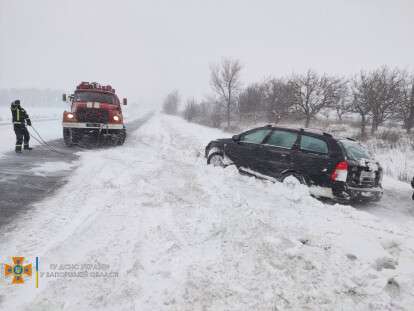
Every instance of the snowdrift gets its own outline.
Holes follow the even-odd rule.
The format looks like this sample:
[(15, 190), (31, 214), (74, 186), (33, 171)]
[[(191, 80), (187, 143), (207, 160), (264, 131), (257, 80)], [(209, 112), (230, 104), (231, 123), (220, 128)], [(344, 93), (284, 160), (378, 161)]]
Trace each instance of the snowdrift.
[(414, 304), (414, 227), (407, 223), (402, 226), (349, 206), (323, 204), (310, 196), (305, 186), (290, 187), (240, 175), (234, 167), (223, 169), (206, 166), (202, 148), (213, 138), (228, 136), (220, 131), (192, 124), (175, 117), (156, 115), (128, 138), (126, 144), (119, 148), (83, 152), (78, 166), (71, 179), (54, 197), (37, 205), (33, 213), (19, 220), (19, 224), (5, 233), (0, 248), (0, 254), (21, 254), (41, 257), (41, 270), (60, 263), (100, 263), (108, 265), (119, 274), (117, 278), (40, 278), (40, 289), (35, 290), (32, 283), (20, 288), (0, 288), (0, 307), (5, 310), (25, 309), (32, 310), (303, 310), (410, 310)]

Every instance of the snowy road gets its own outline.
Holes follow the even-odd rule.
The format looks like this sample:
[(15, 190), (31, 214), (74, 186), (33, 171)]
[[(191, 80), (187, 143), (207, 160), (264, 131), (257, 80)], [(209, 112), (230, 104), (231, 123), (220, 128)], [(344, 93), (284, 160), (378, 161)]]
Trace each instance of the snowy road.
[[(125, 145), (118, 148), (82, 152), (70, 180), (52, 196), (34, 205), (30, 217), (18, 218), (3, 233), (0, 254), (23, 255), (29, 258), (40, 257), (40, 288), (35, 290), (32, 279), (20, 287), (7, 285), (0, 287), (0, 310), (340, 310), (410, 310), (414, 303), (414, 228), (407, 219), (402, 226), (396, 223), (388, 210), (372, 216), (373, 206), (367, 210), (339, 205), (326, 205), (310, 196), (307, 188), (300, 185), (292, 188), (280, 183), (275, 184), (240, 175), (233, 167), (222, 169), (206, 166), (202, 151), (207, 141), (225, 135), (220, 131), (188, 123), (178, 118), (157, 114), (135, 132), (130, 134)], [(85, 277), (52, 274), (57, 265), (76, 272), (84, 264), (98, 265), (113, 273), (102, 279), (90, 273)], [(409, 214), (408, 205), (397, 211)], [(389, 196), (384, 202), (393, 202)]]
[[(52, 195), (58, 189), (65, 184), (69, 177), (71, 172), (76, 168), (76, 161), (79, 157), (78, 152), (86, 150), (79, 147), (66, 148), (62, 139), (58, 139), (47, 142), (55, 151), (50, 150), (50, 147), (37, 145), (32, 151), (16, 156), (14, 151), (6, 153), (0, 159), (0, 196), (1, 200), (0, 209), (0, 233), (5, 224), (12, 222), (18, 218), (23, 218), (32, 217), (31, 210), (31, 205)], [(153, 113), (149, 113), (144, 116), (127, 124), (128, 130), (132, 132), (139, 128), (151, 117)]]
[(370, 204), (363, 206), (356, 206), (356, 208), (366, 211), (380, 218), (383, 218), (395, 223), (396, 225), (414, 228), (414, 202), (411, 198), (413, 190), (409, 184), (387, 177), (384, 177), (383, 184), (384, 190), (385, 188), (383, 199), (379, 202)]
[(52, 152), (48, 149), (42, 146), (38, 146), (30, 152), (25, 152), (17, 157), (14, 151), (5, 154), (0, 160), (0, 196), (1, 200), (0, 209), (0, 231), (8, 223), (19, 217), (31, 217), (30, 205), (47, 197), (53, 194), (53, 192), (64, 184), (77, 158), (76, 153), (81, 149), (77, 148), (63, 150), (63, 140), (55, 140), (48, 143), (62, 153)]

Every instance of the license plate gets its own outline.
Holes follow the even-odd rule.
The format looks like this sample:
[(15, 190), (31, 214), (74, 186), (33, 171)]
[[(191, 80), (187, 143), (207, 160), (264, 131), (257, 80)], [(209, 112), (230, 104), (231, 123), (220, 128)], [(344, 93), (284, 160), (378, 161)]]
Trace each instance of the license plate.
[(375, 179), (375, 172), (371, 171), (361, 171), (360, 178), (363, 179)]
[(100, 124), (98, 123), (87, 123), (86, 126), (89, 127), (100, 127)]

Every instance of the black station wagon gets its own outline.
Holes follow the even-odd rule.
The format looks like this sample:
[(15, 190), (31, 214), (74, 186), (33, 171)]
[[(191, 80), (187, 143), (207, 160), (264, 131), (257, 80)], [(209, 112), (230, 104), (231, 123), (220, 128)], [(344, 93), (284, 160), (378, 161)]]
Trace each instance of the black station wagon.
[(279, 127), (269, 125), (253, 129), (227, 139), (218, 139), (210, 142), (205, 149), (205, 155), (208, 164), (219, 166), (236, 165), (241, 172), (268, 179), (291, 183), (301, 183), (309, 186), (315, 196), (329, 198), (339, 202), (370, 201), (379, 201), (383, 192), (381, 183), (382, 179), (382, 169), (379, 163), (372, 159), (368, 151), (360, 144), (354, 140), (347, 138), (336, 138), (332, 135), (318, 130), (308, 129), (295, 129)]

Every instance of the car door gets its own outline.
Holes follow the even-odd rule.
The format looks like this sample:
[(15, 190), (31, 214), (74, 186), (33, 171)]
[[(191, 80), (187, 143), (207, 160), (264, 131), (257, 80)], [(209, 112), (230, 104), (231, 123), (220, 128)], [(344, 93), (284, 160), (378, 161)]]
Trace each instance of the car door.
[(268, 135), (258, 156), (259, 166), (258, 170), (262, 174), (276, 178), (280, 178), (285, 171), (292, 169), (294, 162), (293, 154), (297, 148), (298, 136), (298, 132), (292, 130), (274, 129), (270, 135)]
[(261, 144), (267, 136), (271, 131), (271, 128), (258, 128), (241, 134), (239, 140), (230, 144), (226, 145), (225, 151), (226, 155), (239, 167), (248, 168), (255, 171), (257, 164), (256, 159), (260, 150)]
[(321, 186), (328, 186), (329, 184), (331, 162), (329, 156), (329, 151), (328, 142), (323, 137), (319, 137), (308, 134), (301, 134), (299, 141), (299, 150), (295, 154), (295, 158), (294, 160), (297, 171), (304, 176), (307, 177), (310, 184)]

